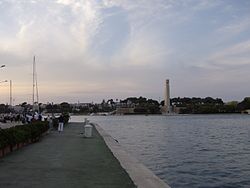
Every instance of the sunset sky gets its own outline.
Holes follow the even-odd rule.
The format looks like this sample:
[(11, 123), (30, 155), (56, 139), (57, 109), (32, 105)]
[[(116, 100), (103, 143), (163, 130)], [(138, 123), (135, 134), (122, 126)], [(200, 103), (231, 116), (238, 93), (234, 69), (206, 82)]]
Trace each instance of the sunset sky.
[[(0, 68), (0, 80), (13, 80), (13, 95), (15, 105), (25, 101), (31, 103), (32, 97), (32, 66), (33, 56), (36, 56), (40, 101), (45, 103), (50, 102), (93, 102), (99, 102), (103, 99), (122, 99), (132, 96), (143, 96), (159, 100), (163, 99), (164, 80), (169, 77), (170, 81), (171, 97), (204, 97), (208, 96), (221, 98), (226, 101), (241, 100), (246, 96), (250, 96), (250, 0), (245, 0), (0, 0), (0, 66), (6, 64), (5, 68)], [(9, 99), (9, 83), (0, 83), (0, 103), (7, 103)]]

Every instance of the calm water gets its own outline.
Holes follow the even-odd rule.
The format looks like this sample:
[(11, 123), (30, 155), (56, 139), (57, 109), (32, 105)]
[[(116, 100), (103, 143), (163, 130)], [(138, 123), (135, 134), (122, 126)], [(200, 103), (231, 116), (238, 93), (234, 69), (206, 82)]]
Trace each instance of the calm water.
[[(172, 187), (175, 188), (192, 187), (250, 187), (250, 115), (188, 115), (186, 116), (93, 116), (87, 118), (97, 123), (107, 131), (116, 139), (132, 154)], [(81, 117), (72, 117), (72, 121), (83, 121), (83, 116)]]

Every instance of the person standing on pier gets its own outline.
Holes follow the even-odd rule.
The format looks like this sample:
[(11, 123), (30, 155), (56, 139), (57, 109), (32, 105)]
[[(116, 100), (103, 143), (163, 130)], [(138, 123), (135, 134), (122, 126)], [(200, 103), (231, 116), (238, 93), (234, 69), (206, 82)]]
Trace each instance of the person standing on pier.
[(64, 119), (62, 115), (60, 115), (59, 119), (58, 117), (59, 122), (58, 129), (59, 133), (63, 131), (64, 121)]

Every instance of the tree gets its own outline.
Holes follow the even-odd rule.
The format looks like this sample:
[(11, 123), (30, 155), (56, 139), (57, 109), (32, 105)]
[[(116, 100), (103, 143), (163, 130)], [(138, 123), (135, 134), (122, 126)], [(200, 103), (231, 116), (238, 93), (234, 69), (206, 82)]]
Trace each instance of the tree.
[(5, 104), (0, 104), (0, 113), (6, 113), (6, 111), (7, 109)]
[(247, 98), (243, 98), (245, 99), (237, 105), (237, 109), (240, 111), (241, 111), (245, 110), (250, 109), (250, 97), (245, 97)]
[(22, 107), (26, 107), (27, 106), (27, 102), (23, 102), (21, 105)]
[(61, 110), (63, 112), (71, 112), (71, 108), (69, 103), (65, 102), (64, 102), (60, 104)]

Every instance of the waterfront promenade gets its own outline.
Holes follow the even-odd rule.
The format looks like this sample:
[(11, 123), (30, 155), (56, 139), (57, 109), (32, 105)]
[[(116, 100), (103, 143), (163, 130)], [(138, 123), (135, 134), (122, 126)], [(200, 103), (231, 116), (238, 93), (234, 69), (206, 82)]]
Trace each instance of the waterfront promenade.
[(131, 188), (136, 187), (128, 175), (106, 145), (99, 133), (94, 128), (93, 133), (93, 138), (83, 138), (80, 133), (83, 132), (83, 124), (77, 123), (69, 123), (62, 134), (56, 131), (52, 131), (39, 142), (25, 147), (6, 156), (0, 159), (0, 187), (11, 188), (17, 187), (22, 188), (32, 187), (33, 188), (55, 188), (53, 187), (62, 188), (79, 188)]

